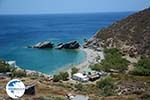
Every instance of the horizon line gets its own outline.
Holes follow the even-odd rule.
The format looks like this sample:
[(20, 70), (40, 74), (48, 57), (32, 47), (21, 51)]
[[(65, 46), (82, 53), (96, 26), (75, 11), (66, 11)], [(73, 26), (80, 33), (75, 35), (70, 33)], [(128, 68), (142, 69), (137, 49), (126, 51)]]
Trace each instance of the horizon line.
[(103, 12), (105, 11), (99, 12), (72, 12), (74, 13), (69, 12), (61, 13), (57, 12), (59, 13), (0, 13), (0, 15), (49, 15), (62, 14), (90, 14), (103, 13), (122, 13), (135, 12), (141, 11), (142, 10), (137, 10), (135, 11), (109, 11)]

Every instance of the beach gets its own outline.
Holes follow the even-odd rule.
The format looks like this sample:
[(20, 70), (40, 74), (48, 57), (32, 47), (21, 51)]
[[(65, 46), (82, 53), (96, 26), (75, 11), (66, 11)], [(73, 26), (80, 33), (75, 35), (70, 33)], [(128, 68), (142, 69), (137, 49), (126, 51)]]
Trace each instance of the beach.
[[(85, 59), (83, 62), (79, 64), (74, 66), (75, 68), (79, 69), (80, 73), (81, 72), (85, 71), (83, 70), (87, 68), (92, 64), (95, 64), (101, 62), (102, 59), (104, 59), (104, 56), (103, 51), (97, 51), (93, 49), (87, 48), (82, 48), (81, 46), (80, 50), (83, 50), (85, 53), (86, 58)], [(71, 68), (68, 68), (67, 72), (71, 73)]]

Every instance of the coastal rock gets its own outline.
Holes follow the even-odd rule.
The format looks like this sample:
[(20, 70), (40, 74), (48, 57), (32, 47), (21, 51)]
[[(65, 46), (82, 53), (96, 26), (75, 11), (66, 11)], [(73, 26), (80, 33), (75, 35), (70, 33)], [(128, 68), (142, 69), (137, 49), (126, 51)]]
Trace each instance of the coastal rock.
[(54, 48), (58, 49), (62, 49), (63, 47), (63, 43), (61, 43), (57, 45), (58, 46)]
[(70, 41), (72, 42), (65, 43), (63, 46), (64, 49), (77, 49), (81, 46), (80, 45), (77, 41)]
[(91, 38), (93, 39), (91, 39), (83, 44), (83, 48), (89, 48), (93, 49), (97, 51), (101, 51), (102, 47), (101, 49), (101, 43), (100, 45), (101, 42), (99, 40), (95, 39)]
[(45, 42), (40, 42), (33, 46), (28, 46), (28, 48), (37, 48), (41, 49), (48, 48), (53, 48), (53, 44), (52, 43), (48, 41), (43, 41)]
[(62, 43), (58, 44), (56, 48), (59, 49), (77, 49), (81, 46), (80, 45), (77, 41), (73, 41), (66, 43)]

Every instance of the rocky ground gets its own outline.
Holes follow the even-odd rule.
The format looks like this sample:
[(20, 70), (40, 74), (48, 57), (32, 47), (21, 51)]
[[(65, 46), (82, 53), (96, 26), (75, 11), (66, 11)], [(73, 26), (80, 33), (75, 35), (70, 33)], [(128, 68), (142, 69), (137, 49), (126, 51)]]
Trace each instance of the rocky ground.
[(124, 19), (113, 24), (106, 28), (104, 28), (97, 32), (95, 36), (84, 45), (87, 46), (94, 46), (101, 47), (101, 46), (105, 48), (114, 48), (114, 47), (119, 49), (125, 54), (129, 54), (129, 55), (134, 57), (135, 56), (142, 55), (146, 56), (150, 56), (150, 16), (150, 8), (149, 8), (142, 11), (136, 13)]
[[(82, 86), (79, 86), (78, 83), (70, 83), (66, 81), (67, 82), (54, 82), (46, 79), (42, 76), (38, 77), (36, 76), (18, 78), (21, 80), (27, 85), (31, 84), (35, 84), (36, 88), (36, 94), (34, 95), (25, 95), (20, 99), (23, 100), (66, 100), (66, 94), (72, 93), (73, 94), (79, 94), (88, 95), (90, 98), (90, 100), (150, 100), (145, 98), (150, 98), (150, 77), (135, 76), (123, 74), (111, 74), (111, 76), (115, 81), (116, 86), (117, 86), (114, 90), (116, 93), (112, 96), (100, 96), (100, 94), (99, 94), (101, 90), (96, 87), (95, 84), (82, 84)], [(6, 83), (11, 79), (9, 78), (5, 78), (7, 79), (1, 79), (0, 82), (1, 89), (0, 90), (0, 98), (3, 98), (3, 100), (9, 100), (9, 98), (6, 93), (5, 91), (5, 87)]]

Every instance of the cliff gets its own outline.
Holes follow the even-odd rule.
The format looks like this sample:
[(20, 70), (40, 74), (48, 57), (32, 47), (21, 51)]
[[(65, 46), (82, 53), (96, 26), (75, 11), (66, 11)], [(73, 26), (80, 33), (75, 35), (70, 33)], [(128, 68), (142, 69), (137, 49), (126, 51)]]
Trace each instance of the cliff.
[(119, 49), (125, 54), (129, 54), (130, 56), (134, 56), (141, 55), (150, 56), (150, 8), (141, 11), (129, 16), (126, 18), (113, 24), (106, 28), (102, 29), (96, 33), (94, 37), (90, 40), (85, 43), (84, 47), (92, 46), (93, 45), (95, 47), (112, 48), (114, 48), (114, 47)]

